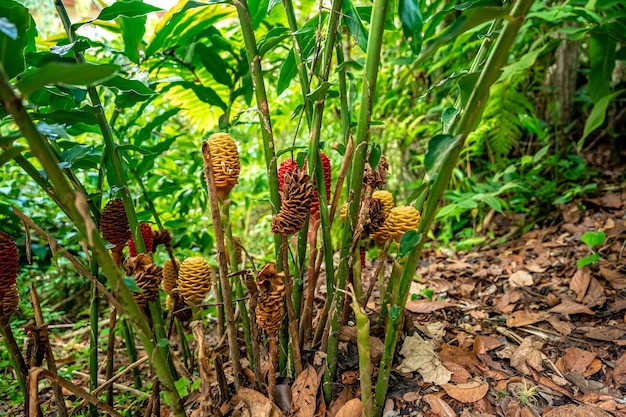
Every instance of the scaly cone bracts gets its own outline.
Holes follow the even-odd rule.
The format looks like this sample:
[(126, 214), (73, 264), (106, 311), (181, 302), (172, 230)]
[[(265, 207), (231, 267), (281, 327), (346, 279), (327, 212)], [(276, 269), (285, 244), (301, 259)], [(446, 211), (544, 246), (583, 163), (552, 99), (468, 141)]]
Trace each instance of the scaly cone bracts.
[(163, 278), (162, 285), (163, 289), (166, 293), (170, 294), (177, 285), (178, 272), (181, 264), (177, 259), (175, 263), (176, 267), (175, 269), (171, 259), (167, 259), (163, 265)]
[(15, 285), (18, 272), (18, 266), (19, 260), (17, 246), (12, 236), (4, 232), (0, 232), (0, 296), (5, 293), (11, 291), (11, 287)]
[(238, 182), (238, 178), (240, 170), (240, 165), (239, 156), (236, 143), (231, 136), (225, 133), (217, 133), (210, 136), (207, 141), (203, 141), (202, 150), (204, 161), (204, 169), (205, 175), (207, 174), (208, 156), (208, 151), (210, 150), (213, 172), (218, 199), (222, 201), (228, 198), (229, 193)]
[(151, 256), (146, 254), (140, 254), (135, 257), (129, 257), (124, 260), (124, 268), (127, 275), (134, 276), (136, 285), (141, 289), (141, 292), (133, 292), (134, 297), (140, 307), (145, 308), (149, 301), (157, 300), (158, 294), (158, 288), (161, 282), (162, 276), (162, 268), (155, 264)]
[(302, 170), (298, 170), (285, 173), (284, 187), (281, 193), (281, 205), (280, 212), (275, 215), (271, 220), (272, 232), (287, 235), (291, 235), (297, 233), (302, 227), (309, 211), (313, 194), (309, 176)]
[(283, 317), (283, 307), (285, 291), (285, 286), (283, 280), (284, 274), (277, 272), (275, 263), (268, 263), (262, 268), (257, 277), (258, 295), (258, 299), (256, 311), (257, 324), (266, 331), (268, 335), (275, 335), (279, 330)]
[[(330, 202), (332, 181), (331, 168), (331, 164), (329, 158), (322, 152), (320, 152), (320, 157), (324, 174), (324, 178), (327, 200)], [(287, 159), (279, 164), (278, 171), (279, 190), (282, 191), (284, 186), (284, 181), (285, 173), (294, 171), (298, 169), (297, 162), (293, 159)], [(319, 196), (316, 188), (313, 193), (310, 211), (313, 215), (319, 211)], [(302, 170), (306, 171), (307, 164), (307, 160), (305, 160)]]
[[(146, 253), (150, 253), (153, 252), (153, 232), (150, 224), (146, 223), (141, 223), (139, 227), (144, 243), (146, 249)], [(137, 252), (135, 244), (133, 238), (131, 237), (128, 242), (129, 248), (129, 253), (131, 257), (137, 256)]]
[(116, 245), (125, 245), (131, 236), (131, 233), (123, 202), (121, 199), (113, 199), (106, 204), (102, 212), (100, 219), (100, 230), (101, 228), (103, 238), (110, 243)]
[(9, 318), (11, 314), (17, 311), (20, 298), (19, 293), (17, 286), (13, 283), (5, 293), (0, 293), (0, 318)]
[(181, 296), (187, 304), (192, 306), (200, 304), (211, 288), (211, 269), (207, 261), (200, 257), (191, 257), (184, 260), (179, 268), (178, 281), (178, 289)]
[(399, 242), (403, 234), (407, 231), (417, 229), (421, 217), (420, 212), (411, 206), (398, 206), (391, 210), (384, 227), (389, 232), (391, 237), (397, 242)]
[(381, 154), (380, 158), (375, 170), (372, 169), (369, 163), (370, 152), (368, 150), (367, 155), (367, 161), (368, 161), (365, 165), (365, 170), (363, 180), (364, 183), (371, 186), (374, 190), (382, 187), (387, 182), (388, 168), (389, 167), (385, 156)]

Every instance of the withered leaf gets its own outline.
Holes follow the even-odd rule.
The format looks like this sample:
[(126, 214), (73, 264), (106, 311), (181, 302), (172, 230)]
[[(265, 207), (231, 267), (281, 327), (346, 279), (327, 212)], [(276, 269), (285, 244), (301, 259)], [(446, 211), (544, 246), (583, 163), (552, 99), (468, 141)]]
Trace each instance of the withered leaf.
[(363, 407), (360, 398), (354, 398), (345, 403), (339, 410), (336, 415), (336, 417), (361, 417), (363, 411)]
[(588, 268), (583, 268), (576, 271), (570, 282), (570, 288), (576, 295), (576, 301), (580, 303), (583, 299), (586, 293), (591, 280), (591, 276), (590, 272)]
[(592, 278), (586, 293), (582, 301), (583, 304), (589, 307), (602, 306), (606, 301), (606, 297), (604, 289), (597, 279)]
[(563, 357), (565, 367), (568, 372), (573, 371), (582, 372), (586, 370), (589, 365), (596, 358), (596, 354), (591, 352), (580, 349), (576, 347), (570, 347), (565, 350), (565, 354)]
[(530, 375), (532, 373), (529, 368), (529, 366), (537, 371), (541, 371), (544, 369), (542, 365), (543, 355), (541, 351), (544, 343), (531, 337), (527, 337), (511, 356), (511, 365), (516, 369), (526, 375)]
[(229, 408), (237, 411), (238, 415), (245, 417), (255, 417), (259, 416), (270, 417), (281, 417), (282, 415), (279, 408), (269, 399), (257, 391), (243, 387), (238, 390), (236, 395), (231, 400), (229, 404)]
[(407, 301), (406, 305), (406, 309), (414, 313), (420, 314), (424, 314), (431, 313), (438, 310), (455, 306), (455, 303), (445, 302), (433, 301), (425, 299), (419, 299)]
[(507, 317), (507, 326), (512, 327), (518, 327), (537, 323), (546, 320), (550, 317), (550, 314), (545, 312), (534, 312), (523, 310), (519, 310), (514, 312)]
[(533, 278), (531, 274), (527, 271), (523, 270), (519, 270), (514, 273), (510, 276), (508, 280), (511, 287), (525, 287), (533, 285)]
[(310, 365), (298, 375), (292, 387), (292, 403), (291, 408), (294, 413), (293, 415), (297, 417), (313, 417), (316, 410), (316, 396), (318, 389), (319, 381), (317, 373), (313, 367)]
[(478, 401), (486, 395), (489, 389), (489, 384), (485, 381), (480, 382), (476, 381), (472, 381), (462, 384), (454, 384), (448, 383), (442, 385), (447, 394), (454, 399), (460, 402), (466, 403), (470, 403)]
[(626, 332), (626, 331), (614, 327), (598, 326), (585, 333), (584, 336), (591, 339), (598, 340), (607, 341), (611, 342), (621, 338)]
[(584, 313), (585, 314), (594, 315), (594, 312), (586, 306), (575, 302), (570, 300), (564, 299), (561, 303), (551, 308), (549, 311), (554, 313), (569, 314), (580, 314)]
[(428, 394), (424, 396), (424, 398), (430, 407), (433, 414), (442, 417), (456, 417), (456, 413), (454, 411), (446, 402), (441, 399), (440, 395), (434, 394)]
[(626, 289), (626, 274), (620, 272), (609, 268), (604, 266), (600, 266), (600, 272), (603, 277), (608, 281), (613, 289), (617, 290)]
[(404, 359), (397, 368), (398, 371), (407, 373), (417, 371), (420, 373), (425, 382), (431, 382), (440, 385), (449, 381), (451, 377), (451, 372), (444, 367), (440, 359), (434, 350), (432, 343), (423, 339), (420, 335), (416, 333), (406, 338), (400, 352)]
[(620, 386), (626, 385), (626, 352), (615, 362), (615, 367), (613, 370), (613, 378), (616, 384)]
[(491, 336), (480, 335), (475, 338), (474, 342), (473, 351), (476, 354), (484, 354), (493, 349), (501, 346), (502, 342), (498, 338)]
[(544, 414), (544, 417), (611, 417), (611, 414), (597, 407), (589, 405), (578, 405), (568, 404), (553, 409)]

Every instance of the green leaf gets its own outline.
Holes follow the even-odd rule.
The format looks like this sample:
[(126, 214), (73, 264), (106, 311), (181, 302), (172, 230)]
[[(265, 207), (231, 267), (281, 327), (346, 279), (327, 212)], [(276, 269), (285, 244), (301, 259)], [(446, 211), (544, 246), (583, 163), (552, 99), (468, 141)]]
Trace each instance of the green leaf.
[(37, 35), (34, 22), (29, 13), (27, 8), (12, 0), (3, 0), (0, 9), (0, 49), (0, 60), (9, 79), (11, 79), (22, 73), (26, 67), (24, 57), (26, 51), (35, 51), (34, 39)]
[(131, 92), (135, 93), (139, 95), (148, 96), (154, 95), (157, 93), (140, 81), (124, 78), (120, 76), (115, 76), (101, 83), (103, 85), (110, 88), (114, 88), (120, 91), (127, 92)]
[(589, 115), (585, 123), (583, 135), (577, 144), (577, 150), (580, 152), (588, 135), (604, 123), (607, 108), (610, 102), (618, 96), (626, 91), (626, 89), (623, 89), (603, 97), (596, 102)]
[(429, 178), (434, 178), (439, 171), (442, 165), (446, 160), (453, 149), (458, 143), (460, 138), (449, 135), (436, 135), (429, 141), (428, 148), (424, 158), (424, 162), (426, 173)]
[(400, 258), (407, 255), (420, 243), (423, 235), (416, 230), (409, 230), (403, 234), (400, 240), (399, 255)]
[(118, 70), (118, 66), (108, 65), (80, 64), (68, 64), (56, 62), (51, 62), (24, 75), (16, 85), (23, 97), (27, 97), (31, 94), (47, 85), (56, 84), (56, 85), (87, 86), (98, 84), (108, 79)]
[(609, 94), (611, 88), (610, 86), (612, 74), (615, 64), (615, 58), (616, 42), (604, 34), (600, 33), (591, 33), (589, 40), (589, 59), (590, 65), (588, 89), (588, 93), (593, 102), (596, 103), (603, 97)]
[(272, 9), (277, 5), (281, 3), (281, 0), (270, 0), (268, 4), (267, 10), (267, 14), (269, 15)]
[(312, 101), (316, 101), (321, 100), (325, 97), (327, 92), (331, 86), (332, 85), (329, 81), (324, 81), (314, 90), (310, 92), (307, 96), (308, 99)]
[(224, 110), (227, 110), (227, 105), (223, 102), (221, 98), (212, 88), (198, 84), (190, 82), (180, 82), (172, 84), (180, 85), (185, 88), (190, 89), (194, 92), (199, 99), (204, 102), (219, 107)]
[(298, 150), (302, 149), (306, 149), (306, 146), (294, 146), (290, 147), (282, 149), (277, 152), (276, 153), (276, 157), (280, 157), (282, 155), (286, 153), (291, 153)]
[[(279, 44), (284, 40), (290, 36), (290, 32), (288, 28), (284, 27), (275, 27), (270, 30), (265, 36), (265, 37), (258, 42), (258, 46), (259, 54), (263, 56)], [(280, 3), (280, 0), (277, 1)]]
[(360, 48), (365, 52), (367, 52), (368, 32), (363, 23), (354, 5), (351, 0), (343, 0), (342, 6), (343, 18), (343, 22), (348, 28), (352, 36), (357, 42)]
[(118, 1), (109, 6), (104, 8), (97, 17), (96, 20), (113, 20), (120, 16), (131, 17), (143, 16), (151, 12), (161, 11), (162, 9), (143, 2), (142, 0), (128, 0), (126, 1)]
[(143, 46), (143, 37), (146, 30), (145, 26), (147, 21), (147, 16), (140, 16), (136, 17), (121, 17), (119, 23), (124, 43), (124, 54), (134, 63), (139, 65), (139, 53)]
[(418, 0), (399, 0), (398, 8), (398, 12), (402, 25), (403, 33), (413, 53), (417, 55), (421, 51), (423, 39), (422, 30), (423, 24), (423, 20), (420, 12)]
[(453, 107), (449, 107), (444, 110), (441, 116), (441, 119), (443, 132), (448, 132), (450, 129), (455, 116), (457, 113), (457, 109)]
[(18, 31), (16, 25), (14, 24), (5, 17), (0, 17), (0, 32), (7, 36), (8, 37), (13, 40), (16, 40), (18, 35)]
[(158, 340), (157, 345), (160, 348), (164, 348), (168, 346), (169, 346), (170, 343), (168, 339), (164, 338)]
[(277, 84), (277, 94), (279, 95), (283, 92), (288, 88), (291, 81), (297, 74), (297, 70), (295, 58), (295, 53), (292, 47), (289, 52), (287, 57), (281, 66), (279, 77)]
[(502, 205), (500, 201), (494, 196), (490, 194), (484, 194), (481, 193), (477, 194), (473, 197), (474, 199), (485, 203), (491, 207), (494, 210), (498, 212), (502, 212)]
[(141, 293), (142, 292), (141, 288), (137, 285), (134, 277), (132, 276), (124, 276), (123, 279), (124, 285), (130, 289), (130, 290)]
[(445, 217), (456, 213), (458, 208), (457, 204), (454, 203), (446, 205), (437, 212), (436, 217), (437, 219)]
[(372, 142), (371, 143), (371, 147), (369, 156), (368, 163), (373, 171), (377, 169), (380, 159), (382, 155), (382, 151), (381, 147), (378, 143)]
[(187, 388), (189, 385), (191, 381), (185, 377), (181, 377), (181, 378), (175, 381), (174, 383), (180, 397), (182, 398), (186, 397), (189, 393)]
[(594, 253), (592, 254), (584, 257), (578, 260), (576, 264), (579, 269), (581, 269), (586, 266), (594, 263), (600, 259), (600, 255), (598, 253)]
[(594, 231), (589, 231), (584, 233), (581, 237), (581, 241), (587, 245), (588, 247), (592, 249), (605, 243), (606, 236), (603, 231), (592, 232)]
[(217, 52), (215, 47), (209, 47), (202, 43), (197, 43), (193, 52), (199, 54), (202, 64), (218, 83), (231, 87), (232, 87), (233, 83), (231, 75), (228, 72), (229, 65), (225, 62)]
[(396, 321), (400, 316), (400, 314), (401, 310), (399, 306), (395, 305), (394, 305), (392, 306), (391, 306), (389, 311), (390, 317), (393, 321)]

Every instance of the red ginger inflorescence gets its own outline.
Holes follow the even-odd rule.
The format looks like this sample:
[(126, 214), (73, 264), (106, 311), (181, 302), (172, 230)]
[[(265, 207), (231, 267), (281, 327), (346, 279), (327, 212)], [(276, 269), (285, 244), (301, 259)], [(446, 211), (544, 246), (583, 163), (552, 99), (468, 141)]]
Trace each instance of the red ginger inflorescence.
[(12, 236), (4, 232), (0, 232), (0, 295), (7, 293), (16, 282), (18, 271), (18, 255), (17, 246)]
[[(325, 186), (327, 200), (330, 201), (332, 176), (331, 175), (331, 164), (329, 158), (322, 152), (320, 152), (320, 157), (324, 174)], [(281, 163), (278, 168), (278, 173), (279, 189), (282, 193), (284, 183), (285, 172), (294, 172), (299, 166), (295, 160), (290, 158)], [(310, 210), (313, 214), (319, 212), (319, 198), (317, 190), (315, 188)], [(306, 172), (307, 161), (305, 160), (303, 168)]]
[[(151, 226), (147, 223), (140, 223), (140, 229), (143, 239), (147, 254), (153, 251), (153, 239), (154, 239), (152, 230)], [(134, 241), (131, 236), (128, 242), (129, 248), (129, 253), (131, 257), (137, 256), (137, 252), (136, 247)]]

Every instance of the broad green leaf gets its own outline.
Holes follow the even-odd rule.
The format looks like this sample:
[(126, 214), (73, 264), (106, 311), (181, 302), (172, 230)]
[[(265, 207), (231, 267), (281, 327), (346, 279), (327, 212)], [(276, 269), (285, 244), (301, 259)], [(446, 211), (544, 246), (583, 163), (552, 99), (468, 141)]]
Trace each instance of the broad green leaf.
[(342, 6), (343, 18), (343, 22), (348, 28), (352, 36), (357, 42), (360, 48), (365, 52), (367, 51), (368, 36), (368, 32), (363, 23), (354, 5), (351, 0), (343, 0)]
[(118, 70), (118, 66), (108, 65), (80, 64), (69, 64), (52, 62), (23, 75), (17, 86), (23, 97), (27, 97), (32, 93), (48, 85), (92, 86), (102, 82), (108, 79)]
[(16, 40), (18, 35), (18, 31), (16, 25), (14, 24), (5, 17), (0, 17), (0, 33), (2, 33), (8, 37), (13, 40)]
[(268, 14), (269, 4), (270, 0), (248, 0), (248, 7), (254, 30), (258, 29), (260, 25)]
[(478, 207), (478, 203), (473, 199), (464, 199), (466, 200), (462, 200), (457, 203), (456, 203), (459, 208), (466, 210), (472, 209)]
[(157, 345), (158, 347), (163, 348), (164, 348), (170, 345), (169, 339), (165, 338), (163, 338), (158, 340)]
[(181, 86), (184, 88), (192, 90), (197, 97), (202, 101), (209, 104), (220, 107), (221, 109), (226, 110), (227, 106), (218, 94), (212, 88), (198, 84), (190, 82), (178, 82), (172, 84)]
[(279, 77), (277, 84), (277, 94), (279, 95), (283, 92), (288, 88), (291, 81), (297, 74), (297, 70), (294, 51), (292, 47), (289, 52), (287, 57), (281, 66)]
[(229, 67), (228, 65), (217, 52), (214, 47), (209, 47), (202, 43), (195, 44), (195, 53), (199, 54), (202, 64), (218, 83), (231, 87), (232, 87), (233, 83), (231, 75), (226, 71)]
[(149, 123), (142, 127), (140, 131), (136, 134), (133, 141), (135, 145), (140, 145), (151, 137), (153, 130), (161, 125), (170, 118), (178, 113), (179, 109), (175, 108), (168, 110), (162, 114), (157, 116)]
[(453, 203), (445, 206), (438, 211), (435, 218), (437, 219), (442, 218), (455, 213), (457, 212), (458, 208), (457, 204)]
[(24, 71), (26, 67), (24, 58), (25, 52), (35, 50), (34, 38), (36, 37), (35, 23), (29, 13), (27, 8), (18, 3), (13, 0), (3, 0), (0, 6), (0, 24), (0, 60), (9, 79), (13, 78)]
[(142, 290), (137, 284), (134, 277), (132, 276), (126, 276), (122, 279), (126, 287), (133, 291), (141, 293), (143, 291)]
[[(88, 42), (84, 39), (79, 39), (74, 42), (69, 43), (64, 45), (56, 45), (51, 47), (50, 50), (52, 53), (60, 56), (64, 56), (71, 52), (81, 52), (87, 50), (90, 46)], [(43, 62), (40, 64), (34, 66), (42, 66)]]
[(502, 205), (500, 201), (493, 195), (489, 194), (484, 194), (481, 193), (477, 194), (473, 197), (474, 199), (485, 203), (491, 207), (494, 210), (498, 212), (502, 212)]
[(434, 178), (439, 171), (442, 165), (447, 159), (449, 154), (458, 143), (460, 138), (449, 135), (437, 135), (430, 139), (428, 145), (428, 149), (424, 158), (424, 162), (426, 173), (428, 178)]
[(124, 78), (120, 76), (115, 76), (103, 82), (102, 81), (102, 85), (110, 88), (116, 89), (120, 91), (127, 92), (132, 92), (140, 95), (149, 96), (157, 94), (155, 91), (148, 87), (143, 83), (141, 81)]
[(590, 265), (594, 263), (600, 259), (600, 255), (598, 253), (594, 253), (592, 254), (584, 257), (578, 260), (576, 264), (579, 269), (581, 269), (586, 266)]
[(400, 240), (399, 251), (399, 257), (403, 257), (410, 253), (421, 241), (423, 235), (416, 230), (409, 230), (403, 234)]
[(589, 57), (590, 65), (588, 89), (588, 93), (593, 102), (596, 103), (603, 97), (610, 93), (610, 86), (612, 73), (615, 66), (615, 58), (616, 42), (605, 35), (600, 33), (592, 33), (589, 39)]
[(139, 64), (139, 53), (143, 46), (143, 37), (146, 30), (145, 26), (147, 21), (147, 16), (138, 16), (136, 17), (121, 17), (119, 23), (124, 43), (124, 52), (127, 58), (136, 64)]
[[(270, 30), (265, 36), (265, 37), (258, 42), (258, 47), (259, 53), (262, 57), (269, 51), (279, 44), (284, 40), (290, 36), (290, 32), (288, 28), (284, 27), (277, 27)], [(280, 3), (280, 0), (277, 1)]]
[(164, 10), (160, 8), (146, 3), (141, 0), (128, 0), (126, 1), (118, 1), (109, 6), (104, 8), (97, 17), (96, 20), (113, 20), (120, 16), (131, 17), (143, 16), (149, 13)]
[(187, 388), (191, 382), (190, 380), (184, 377), (181, 377), (181, 378), (175, 381), (174, 383), (180, 397), (182, 398), (186, 397), (189, 393)]
[(452, 123), (455, 119), (455, 115), (457, 114), (457, 110), (453, 107), (449, 107), (444, 110), (441, 116), (442, 128), (443, 132), (449, 132), (452, 126)]
[(477, 82), (480, 76), (480, 72), (472, 72), (464, 75), (458, 79), (458, 83), (461, 100), (461, 107), (464, 109)]
[(277, 5), (281, 3), (281, 0), (270, 0), (268, 4), (267, 13), (269, 15), (272, 9)]
[(288, 147), (280, 150), (277, 152), (276, 153), (276, 157), (280, 157), (282, 155), (286, 153), (291, 153), (298, 150), (302, 149), (306, 149), (306, 146), (291, 146), (293, 147)]
[(581, 237), (581, 241), (586, 244), (589, 248), (593, 249), (597, 246), (604, 244), (606, 237), (605, 233), (602, 231), (592, 232), (594, 231), (589, 231), (584, 233)]
[(398, 13), (402, 23), (403, 33), (413, 53), (417, 55), (421, 51), (423, 39), (422, 31), (423, 23), (422, 16), (420, 12), (418, 0), (399, 0), (398, 9)]
[(607, 108), (610, 102), (626, 91), (625, 89), (623, 89), (603, 97), (596, 102), (587, 119), (585, 125), (583, 135), (577, 144), (577, 150), (580, 152), (588, 135), (604, 123)]
[(79, 123), (84, 123), (89, 125), (93, 125), (97, 124), (95, 113), (91, 108), (87, 107), (85, 110), (81, 109), (75, 109), (70, 111), (62, 109), (46, 113), (31, 113), (34, 119), (40, 119), (49, 122), (71, 125)]
[[(502, 69), (502, 73), (498, 81), (508, 80), (515, 73), (519, 71), (524, 71), (533, 66), (538, 56), (542, 54), (552, 43), (548, 42), (543, 45), (543, 46), (526, 53), (520, 57), (515, 59), (514, 62), (506, 66)], [(555, 42), (559, 42), (556, 39)]]
[(308, 99), (312, 101), (316, 101), (321, 100), (325, 98), (327, 92), (331, 86), (332, 85), (329, 81), (325, 81), (314, 90), (310, 92), (307, 96)]
[(373, 171), (377, 169), (380, 159), (382, 155), (382, 150), (381, 146), (377, 143), (373, 142), (371, 142), (370, 154), (369, 155), (368, 163)]

